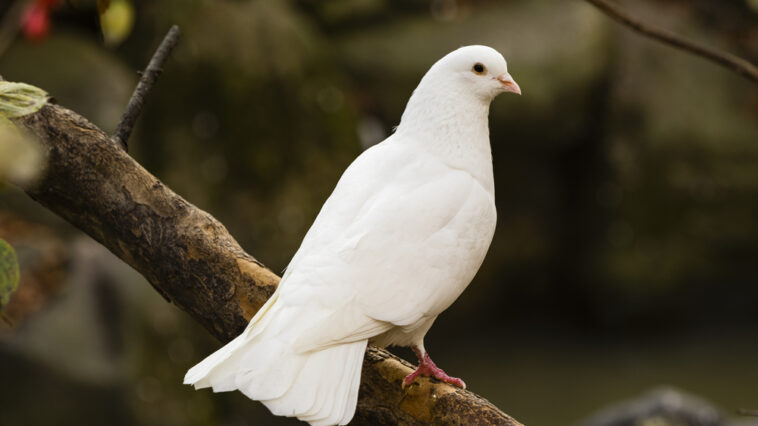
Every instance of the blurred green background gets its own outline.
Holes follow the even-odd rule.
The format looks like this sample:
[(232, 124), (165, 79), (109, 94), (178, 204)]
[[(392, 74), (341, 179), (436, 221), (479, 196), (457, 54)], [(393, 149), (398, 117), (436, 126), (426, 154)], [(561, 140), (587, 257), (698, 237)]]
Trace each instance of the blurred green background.
[[(108, 132), (113, 131), (143, 67), (171, 24), (179, 24), (184, 35), (147, 103), (130, 142), (130, 153), (168, 186), (224, 223), (245, 249), (275, 271), (283, 270), (343, 170), (362, 150), (389, 135), (416, 83), (435, 60), (463, 44), (487, 44), (502, 52), (524, 96), (499, 96), (492, 105), (490, 121), (499, 217), (495, 239), (478, 277), (429, 332), (426, 345), (439, 366), (467, 381), (468, 387), (527, 425), (574, 425), (600, 408), (662, 385), (674, 386), (707, 399), (731, 418), (737, 409), (758, 407), (758, 86), (722, 67), (637, 36), (581, 1), (367, 0), (287, 1), (133, 0), (134, 24), (123, 43), (103, 43), (94, 1), (70, 0), (52, 10), (50, 34), (38, 41), (13, 36), (0, 56), (0, 73), (5, 79), (37, 85)], [(214, 394), (180, 385), (185, 371), (219, 346), (196, 322), (164, 300), (138, 275), (97, 244), (7, 185), (0, 193), (0, 236), (15, 246), (22, 266), (22, 282), (7, 311), (14, 325), (0, 325), (0, 425), (224, 425), (296, 423), (270, 416), (264, 407), (236, 393)], [(623, 1), (623, 7), (648, 22), (758, 62), (758, 3), (753, 0)], [(13, 2), (4, 1), (0, 11), (5, 17)], [(413, 361), (410, 351), (395, 352)]]

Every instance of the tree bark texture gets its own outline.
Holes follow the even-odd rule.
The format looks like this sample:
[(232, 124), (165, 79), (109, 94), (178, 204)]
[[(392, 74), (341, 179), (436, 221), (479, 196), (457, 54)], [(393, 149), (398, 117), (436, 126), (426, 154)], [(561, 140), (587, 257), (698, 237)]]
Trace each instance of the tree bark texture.
[[(280, 278), (242, 249), (221, 223), (175, 193), (142, 167), (101, 130), (79, 115), (58, 105), (48, 105), (36, 113), (16, 120), (39, 138), (47, 157), (47, 167), (41, 178), (33, 185), (23, 188), (28, 195), (95, 239), (139, 272), (169, 301), (186, 311), (222, 342), (228, 342), (244, 329), (248, 321), (275, 290)], [(364, 360), (358, 406), (353, 424), (444, 424), (519, 425), (519, 423), (484, 399), (470, 392), (427, 378), (405, 390), (401, 388), (401, 379), (412, 371), (411, 365), (381, 348), (369, 347)]]

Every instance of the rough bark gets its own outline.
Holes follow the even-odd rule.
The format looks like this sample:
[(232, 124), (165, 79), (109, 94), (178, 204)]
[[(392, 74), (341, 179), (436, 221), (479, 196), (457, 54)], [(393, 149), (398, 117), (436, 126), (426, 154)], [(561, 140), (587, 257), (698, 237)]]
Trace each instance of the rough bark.
[[(275, 290), (279, 277), (242, 249), (222, 224), (172, 191), (137, 163), (102, 131), (82, 117), (60, 106), (48, 105), (38, 112), (17, 121), (38, 137), (47, 154), (47, 169), (37, 184), (24, 188), (29, 196), (88, 234), (146, 277), (161, 295), (187, 312), (222, 342), (227, 342), (243, 330), (247, 322)], [(448, 424), (515, 425), (520, 424), (487, 401), (473, 393), (425, 378), (405, 391), (401, 389), (401, 379), (412, 371), (410, 364), (382, 349), (370, 347), (365, 356), (358, 408), (353, 424)]]

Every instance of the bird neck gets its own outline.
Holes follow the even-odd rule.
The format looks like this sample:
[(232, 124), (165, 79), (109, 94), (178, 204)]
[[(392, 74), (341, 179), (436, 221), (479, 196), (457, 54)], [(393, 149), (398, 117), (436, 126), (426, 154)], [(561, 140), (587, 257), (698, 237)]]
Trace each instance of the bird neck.
[(483, 99), (471, 93), (459, 90), (436, 87), (427, 91), (430, 82), (422, 81), (411, 97), (402, 116), (401, 121), (396, 130), (396, 134), (403, 143), (416, 145), (438, 158), (453, 168), (466, 171), (494, 194), (494, 185), (492, 173), (492, 158), (489, 137), (488, 118), (490, 99)]

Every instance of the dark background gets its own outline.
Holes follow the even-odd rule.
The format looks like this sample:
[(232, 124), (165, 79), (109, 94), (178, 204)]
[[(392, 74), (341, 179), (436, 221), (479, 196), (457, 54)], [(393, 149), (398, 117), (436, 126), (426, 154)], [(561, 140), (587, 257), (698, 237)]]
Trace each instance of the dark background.
[[(130, 144), (130, 154), (173, 189), (223, 222), (246, 250), (277, 272), (284, 268), (343, 170), (362, 150), (389, 135), (416, 83), (436, 59), (464, 44), (487, 44), (502, 52), (524, 96), (501, 95), (492, 105), (490, 122), (499, 222), (490, 252), (472, 285), (429, 331), (426, 345), (438, 365), (527, 425), (573, 424), (605, 405), (666, 384), (704, 397), (733, 417), (736, 408), (758, 408), (758, 86), (724, 68), (632, 34), (581, 1), (423, 1), (375, 0), (283, 1), (135, 0), (136, 26), (122, 45), (106, 48), (101, 39), (94, 2), (74, 1), (53, 11), (51, 35), (36, 43), (18, 37), (0, 57), (0, 73), (7, 80), (33, 83), (107, 131), (113, 131), (141, 70), (172, 23), (181, 26), (183, 37), (144, 110)], [(219, 346), (183, 312), (168, 304), (138, 275), (90, 239), (45, 211), (13, 187), (0, 191), (0, 236), (15, 245), (22, 265), (22, 283), (8, 310), (15, 326), (0, 325), (0, 424), (238, 425), (276, 422), (263, 407), (235, 393), (216, 395), (180, 385), (185, 371)], [(623, 1), (624, 8), (651, 23), (758, 62), (758, 5), (753, 0)]]

